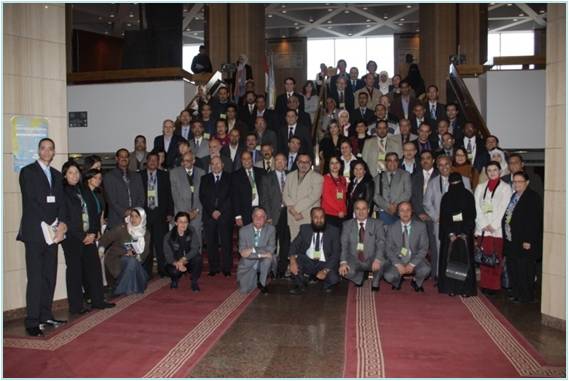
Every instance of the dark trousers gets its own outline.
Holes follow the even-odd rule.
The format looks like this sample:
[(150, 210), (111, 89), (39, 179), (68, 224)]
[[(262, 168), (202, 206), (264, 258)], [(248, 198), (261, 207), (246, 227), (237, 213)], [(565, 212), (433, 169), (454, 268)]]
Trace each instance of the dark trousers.
[[(201, 255), (197, 255), (190, 259), (186, 266), (186, 267), (191, 275), (191, 280), (192, 284), (197, 284), (201, 274), (202, 268), (202, 264), (203, 260)], [(173, 281), (176, 281), (180, 279), (184, 273), (177, 270), (175, 266), (171, 264), (167, 264), (165, 267), (165, 270)]]
[(151, 249), (149, 254), (145, 260), (143, 266), (151, 279), (152, 275), (154, 257), (156, 257), (157, 263), (158, 274), (165, 274), (165, 268), (166, 262), (163, 250), (163, 245), (164, 237), (168, 231), (169, 226), (166, 220), (166, 216), (152, 216), (152, 210), (148, 214), (153, 217), (148, 219), (147, 229), (150, 231), (151, 237)]
[(327, 215), (326, 216), (326, 223), (331, 225), (337, 228), (341, 231), (342, 225), (345, 220), (345, 218), (341, 218), (337, 216)]
[[(294, 281), (298, 286), (303, 287), (304, 285), (304, 274), (311, 276), (316, 276), (317, 273), (327, 267), (325, 262), (313, 260), (309, 258), (305, 255), (299, 255), (297, 258), (297, 263), (299, 268), (298, 275), (294, 276)], [(327, 288), (332, 286), (339, 282), (338, 268), (330, 269), (324, 281), (324, 287)]]
[(66, 264), (66, 281), (69, 310), (72, 313), (79, 313), (83, 308), (83, 287), (88, 292), (91, 298), (91, 303), (93, 307), (100, 307), (104, 302), (104, 297), (102, 279), (102, 272), (96, 244), (85, 245), (80, 241), (71, 237), (67, 237), (62, 243)]
[(514, 248), (511, 242), (504, 240), (504, 252), (506, 256), (508, 276), (509, 276), (511, 288), (511, 295), (522, 302), (528, 302), (534, 299), (535, 279), (537, 268), (537, 262), (535, 254), (529, 253), (521, 248)]
[(26, 308), (27, 314), (24, 325), (28, 328), (38, 327), (40, 322), (53, 319), (52, 306), (56, 280), (57, 270), (57, 249), (58, 245), (52, 245), (48, 246), (43, 242), (25, 242), (27, 283), (26, 292)]
[(276, 239), (278, 240), (279, 248), (278, 258), (277, 273), (279, 276), (283, 276), (286, 271), (288, 264), (288, 258), (290, 246), (290, 231), (287, 220), (287, 208), (283, 207), (280, 214), (279, 219), (276, 226)]
[[(210, 218), (204, 219), (204, 225), (206, 236), (207, 251), (209, 264), (209, 268), (210, 272), (219, 272), (220, 270), (224, 272), (230, 272), (232, 265), (232, 239), (233, 221), (221, 217), (217, 220)], [(221, 256), (219, 252), (219, 241), (221, 244)]]

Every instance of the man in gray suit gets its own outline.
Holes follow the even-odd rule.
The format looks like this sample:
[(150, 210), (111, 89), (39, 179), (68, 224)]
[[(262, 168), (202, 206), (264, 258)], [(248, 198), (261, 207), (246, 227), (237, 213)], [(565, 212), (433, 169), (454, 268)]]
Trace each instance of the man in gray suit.
[(386, 165), (387, 153), (392, 152), (396, 153), (399, 158), (402, 154), (402, 145), (400, 136), (394, 135), (388, 135), (388, 125), (386, 121), (382, 120), (377, 123), (376, 131), (377, 135), (375, 138), (371, 138), (365, 141), (362, 153), (362, 158), (367, 164), (369, 168), (369, 172), (372, 177), (376, 175), (379, 172), (385, 171)]
[(147, 149), (145, 136), (141, 135), (136, 135), (134, 142), (135, 150), (130, 153), (129, 162), (129, 170), (136, 172), (143, 170), (145, 165), (148, 152), (145, 150)]
[(341, 258), (339, 270), (340, 275), (354, 282), (357, 288), (363, 286), (364, 276), (364, 272), (373, 271), (372, 291), (379, 292), (379, 284), (386, 264), (385, 251), (385, 232), (383, 223), (379, 220), (369, 218), (369, 206), (366, 200), (362, 200), (355, 201), (354, 208), (355, 218), (344, 222), (342, 229), (341, 240)]
[(409, 173), (399, 167), (399, 161), (397, 153), (389, 152), (386, 156), (386, 170), (376, 175), (374, 181), (375, 185), (374, 202), (377, 207), (379, 214), (378, 218), (382, 220), (384, 224), (389, 225), (397, 221), (397, 207), (399, 203), (410, 200), (412, 194), (411, 181), (411, 177)]
[(269, 144), (272, 146), (273, 150), (277, 150), (278, 147), (277, 142), (277, 136), (274, 130), (267, 129), (267, 125), (266, 121), (264, 117), (257, 117), (255, 121), (255, 131), (257, 139), (259, 145)]
[(427, 253), (429, 246), (427, 230), (425, 224), (418, 220), (412, 218), (412, 205), (409, 201), (400, 203), (398, 209), (400, 222), (389, 226), (387, 233), (386, 253), (390, 263), (385, 270), (385, 277), (386, 281), (392, 284), (393, 288), (399, 290), (401, 286), (404, 275), (414, 275), (414, 280), (410, 283), (416, 292), (425, 292), (422, 286), (424, 281), (429, 275), (431, 271), (431, 267), (426, 258)]
[(190, 148), (194, 154), (196, 158), (200, 159), (208, 155), (209, 151), (208, 144), (208, 140), (203, 136), (204, 130), (203, 126), (201, 121), (196, 120), (192, 122), (192, 131), (193, 137), (190, 141)]
[(187, 212), (190, 217), (190, 224), (194, 229), (199, 240), (199, 246), (201, 251), (202, 235), (202, 207), (199, 195), (199, 190), (201, 182), (201, 177), (206, 173), (202, 169), (195, 166), (195, 158), (192, 151), (185, 153), (182, 159), (182, 166), (174, 168), (169, 172), (170, 176), (171, 190), (174, 206), (174, 216), (179, 212)]
[(208, 141), (208, 150), (209, 154), (207, 156), (200, 158), (196, 165), (203, 169), (206, 174), (211, 172), (211, 159), (214, 157), (220, 157), (223, 163), (226, 172), (231, 173), (233, 164), (229, 158), (225, 156), (221, 155), (222, 146), (220, 141), (214, 138)]
[[(437, 247), (435, 252), (431, 252), (431, 261), (433, 268), (433, 276), (436, 280), (438, 276), (438, 260), (440, 249), (440, 241), (438, 236), (439, 228), (440, 205), (443, 196), (448, 190), (449, 183), (448, 178), (451, 168), (451, 158), (442, 154), (441, 156), (437, 157), (437, 167), (440, 174), (428, 182), (426, 191), (423, 198), (423, 207), (425, 212), (433, 222), (433, 231)], [(463, 176), (463, 182), (466, 189), (471, 190), (470, 181), (469, 179)]]
[(125, 213), (128, 208), (144, 207), (145, 198), (145, 194), (141, 177), (137, 172), (128, 170), (129, 160), (129, 152), (126, 148), (122, 148), (117, 151), (115, 156), (117, 167), (105, 174), (103, 182), (104, 184), (104, 190), (109, 207), (109, 211), (107, 229), (111, 229), (119, 225), (124, 222)]
[(267, 223), (267, 215), (265, 210), (260, 207), (256, 207), (253, 212), (252, 217), (252, 223), (242, 227), (239, 231), (239, 251), (241, 258), (238, 265), (237, 274), (237, 279), (241, 293), (250, 293), (257, 285), (263, 294), (268, 294), (267, 277), (271, 267), (272, 258), (275, 248), (275, 227)]
[(337, 228), (326, 223), (324, 210), (320, 207), (315, 207), (310, 211), (311, 223), (302, 225), (299, 233), (292, 243), (290, 253), (290, 270), (296, 285), (288, 292), (297, 296), (305, 292), (306, 280), (305, 275), (315, 278), (323, 282), (323, 289), (326, 293), (332, 291), (332, 287), (339, 282), (338, 271), (338, 264), (340, 257), (340, 247), (339, 232)]

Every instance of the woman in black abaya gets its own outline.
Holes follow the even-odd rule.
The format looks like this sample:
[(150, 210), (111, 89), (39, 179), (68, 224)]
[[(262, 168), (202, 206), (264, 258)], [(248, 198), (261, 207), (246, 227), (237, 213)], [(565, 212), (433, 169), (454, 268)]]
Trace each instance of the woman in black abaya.
[[(461, 175), (453, 172), (449, 177), (449, 190), (443, 197), (441, 203), (439, 236), (441, 240), (441, 251), (439, 255), (439, 269), (438, 288), (440, 293), (446, 293), (451, 295), (473, 296), (477, 294), (473, 249), (473, 235), (475, 226), (476, 212), (474, 197), (469, 191), (465, 189)], [(453, 260), (469, 264), (466, 280), (462, 281), (450, 278), (446, 275), (448, 251), (452, 241), (453, 242), (451, 256)], [(462, 237), (466, 238), (466, 245), (462, 242)]]

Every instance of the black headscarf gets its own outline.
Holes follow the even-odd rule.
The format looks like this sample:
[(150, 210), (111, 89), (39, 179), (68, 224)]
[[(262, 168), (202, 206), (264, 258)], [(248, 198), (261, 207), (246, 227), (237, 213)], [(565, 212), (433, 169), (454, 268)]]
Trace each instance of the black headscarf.
[[(471, 192), (465, 188), (462, 177), (459, 173), (451, 173), (449, 176), (449, 187), (448, 192), (442, 197), (440, 215), (441, 231), (445, 230), (445, 235), (450, 232), (459, 233), (470, 233), (474, 228), (476, 213), (474, 198)], [(462, 222), (454, 222), (452, 217), (462, 213)]]
[(425, 93), (425, 83), (420, 73), (419, 68), (417, 64), (411, 64), (409, 67), (408, 74), (405, 80), (408, 82), (415, 92), (415, 97), (419, 97), (420, 95)]

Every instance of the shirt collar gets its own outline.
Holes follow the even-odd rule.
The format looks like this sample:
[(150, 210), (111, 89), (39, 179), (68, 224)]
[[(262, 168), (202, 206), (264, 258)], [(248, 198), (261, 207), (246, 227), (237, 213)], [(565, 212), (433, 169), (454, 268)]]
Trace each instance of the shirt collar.
[(366, 227), (367, 223), (367, 219), (366, 219), (362, 221), (356, 220), (357, 221), (358, 229), (361, 225), (359, 224), (363, 223), (364, 230)]
[(49, 165), (45, 165), (41, 160), (37, 160), (37, 161), (42, 169), (44, 171), (45, 171), (51, 167)]

